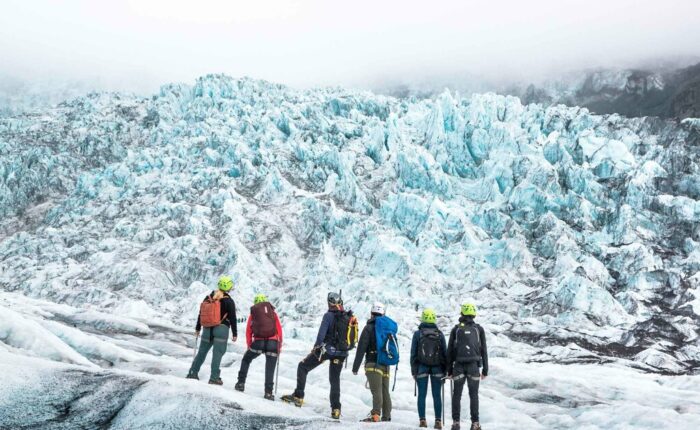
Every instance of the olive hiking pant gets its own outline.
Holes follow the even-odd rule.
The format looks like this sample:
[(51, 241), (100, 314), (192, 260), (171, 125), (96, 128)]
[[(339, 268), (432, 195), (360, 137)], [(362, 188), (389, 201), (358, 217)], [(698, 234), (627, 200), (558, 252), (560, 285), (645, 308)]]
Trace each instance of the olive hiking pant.
[(369, 363), (365, 365), (365, 372), (373, 399), (372, 415), (381, 415), (383, 420), (387, 421), (391, 419), (391, 415), (392, 405), (390, 393), (390, 368), (386, 366)]
[(199, 371), (207, 356), (209, 351), (213, 346), (213, 354), (211, 362), (211, 371), (210, 380), (216, 380), (220, 378), (220, 366), (222, 358), (227, 349), (228, 334), (230, 329), (227, 325), (222, 324), (212, 328), (204, 328), (202, 331), (201, 340), (197, 355), (196, 355), (189, 372), (189, 375), (197, 376)]

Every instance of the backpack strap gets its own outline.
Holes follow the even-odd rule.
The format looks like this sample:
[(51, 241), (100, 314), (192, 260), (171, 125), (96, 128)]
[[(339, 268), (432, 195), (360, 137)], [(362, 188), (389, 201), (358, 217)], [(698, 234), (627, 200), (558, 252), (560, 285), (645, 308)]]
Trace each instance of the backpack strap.
[[(228, 313), (225, 313), (222, 318), (219, 324), (221, 324), (227, 319)], [(227, 296), (229, 295), (225, 293), (224, 297), (222, 299), (218, 300), (220, 303), (221, 306), (223, 303), (223, 299), (227, 297), (230, 298), (230, 296)]]

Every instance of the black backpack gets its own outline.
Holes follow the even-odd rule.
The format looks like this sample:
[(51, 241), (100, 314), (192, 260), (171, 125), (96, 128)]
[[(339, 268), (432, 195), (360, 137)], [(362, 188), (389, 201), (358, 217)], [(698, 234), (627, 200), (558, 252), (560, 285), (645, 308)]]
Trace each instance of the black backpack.
[(353, 314), (352, 311), (342, 311), (340, 312), (335, 312), (332, 337), (331, 338), (331, 344), (339, 351), (348, 351), (355, 348), (359, 335), (359, 325), (357, 319)]
[(419, 333), (419, 338), (417, 348), (417, 359), (419, 363), (428, 366), (438, 366), (444, 364), (444, 360), (442, 348), (441, 333), (439, 329), (435, 328), (422, 328)]
[(480, 361), (482, 352), (481, 347), (481, 342), (479, 330), (481, 328), (476, 324), (468, 324), (460, 323), (455, 328), (455, 340), (454, 345), (456, 361), (464, 363), (467, 362), (475, 362)]

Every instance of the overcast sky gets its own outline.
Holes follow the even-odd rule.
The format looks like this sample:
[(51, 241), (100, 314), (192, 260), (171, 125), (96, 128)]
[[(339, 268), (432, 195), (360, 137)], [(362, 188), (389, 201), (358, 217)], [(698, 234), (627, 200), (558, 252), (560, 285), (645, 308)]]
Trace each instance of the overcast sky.
[(251, 76), (299, 86), (338, 84), (360, 87), (373, 80), (415, 76), (421, 78), (467, 72), (485, 76), (529, 78), (553, 71), (594, 66), (627, 65), (643, 60), (673, 56), (700, 56), (700, 0), (421, 0), (340, 0), (150, 0), (0, 0), (0, 75), (34, 79), (50, 77), (59, 79), (94, 80), (119, 88), (150, 89), (169, 81), (192, 81), (196, 76), (213, 72)]

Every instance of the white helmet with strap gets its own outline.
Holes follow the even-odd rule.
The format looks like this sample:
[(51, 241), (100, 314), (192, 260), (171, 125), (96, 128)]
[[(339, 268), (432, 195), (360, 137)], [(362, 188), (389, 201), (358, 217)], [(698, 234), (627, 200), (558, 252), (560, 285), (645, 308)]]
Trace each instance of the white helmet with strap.
[(376, 314), (384, 315), (385, 313), (385, 309), (384, 304), (383, 304), (379, 302), (375, 302), (372, 307), (371, 309), (371, 313)]

